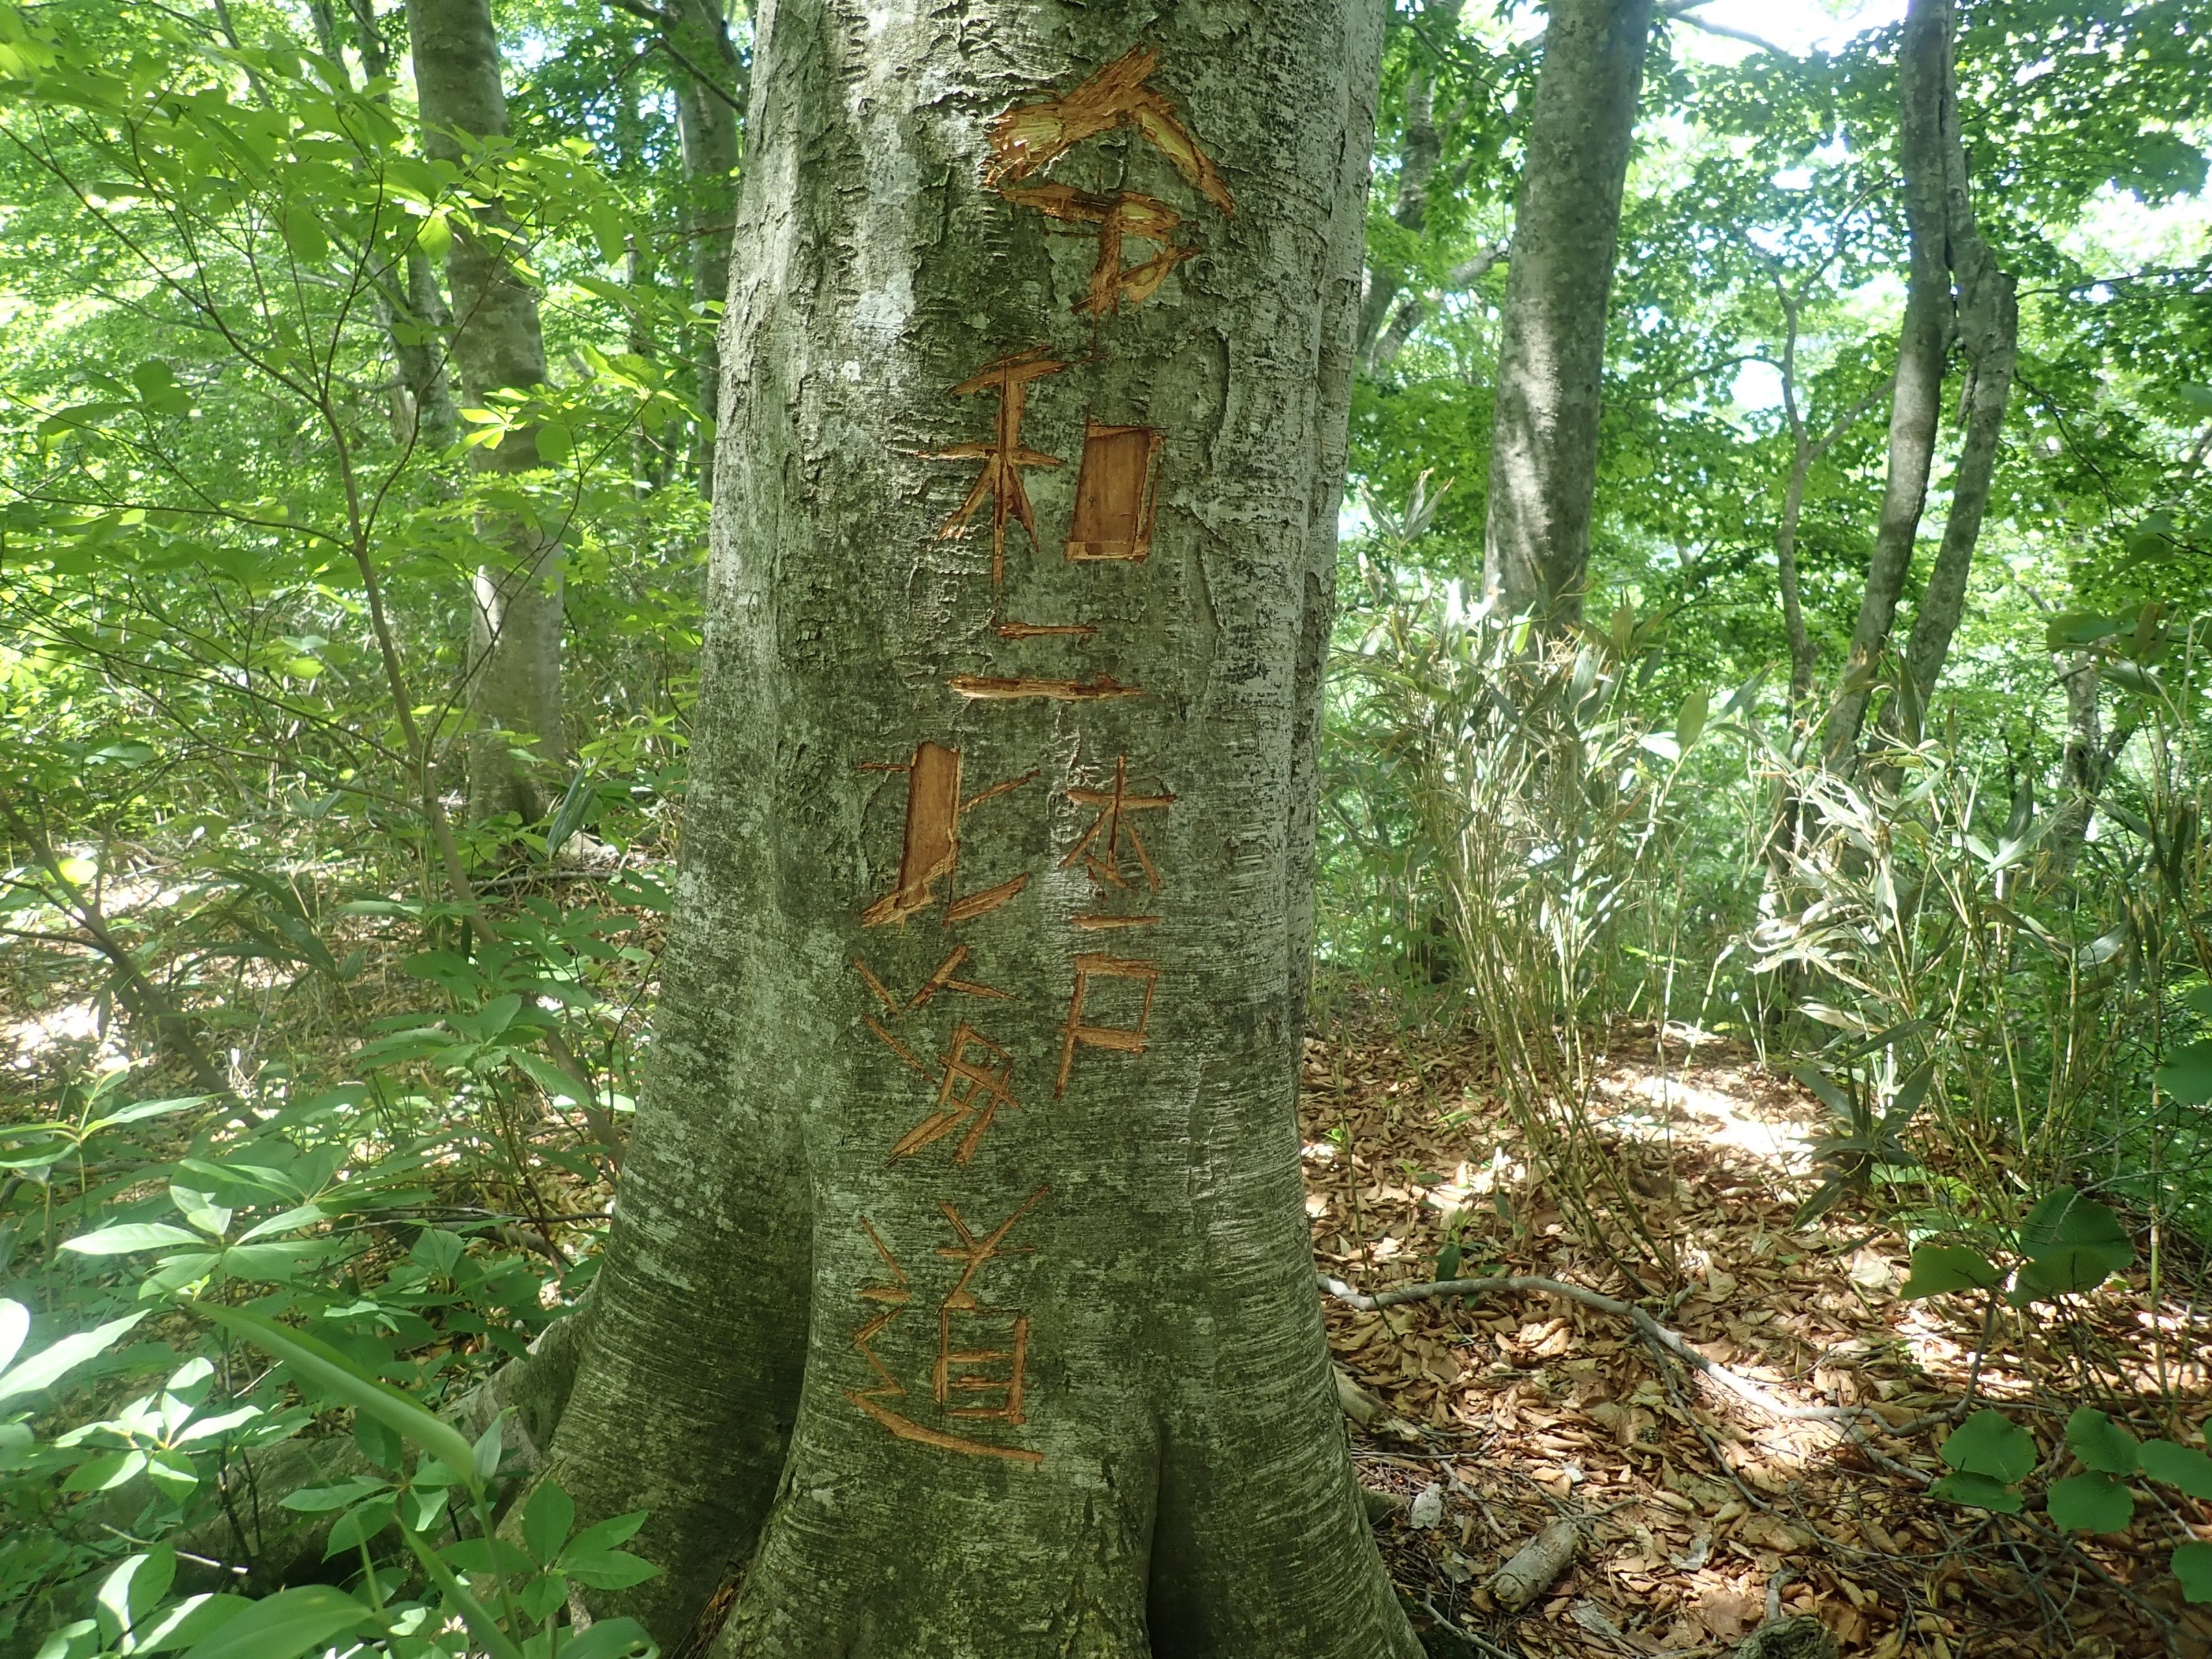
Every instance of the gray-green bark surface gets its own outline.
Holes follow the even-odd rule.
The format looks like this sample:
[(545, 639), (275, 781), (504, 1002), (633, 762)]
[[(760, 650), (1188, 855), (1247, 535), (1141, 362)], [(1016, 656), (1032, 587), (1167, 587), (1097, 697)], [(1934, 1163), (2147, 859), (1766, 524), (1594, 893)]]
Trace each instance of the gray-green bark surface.
[(1899, 157), (1909, 247), (1906, 304), (1900, 331), (1889, 426), (1886, 483), (1864, 588), (1838, 695), (1826, 718), (1826, 755), (1831, 764), (1843, 764), (1855, 750), (1909, 570), (1925, 501), (1939, 421), (1942, 386), (1951, 325), (1951, 295), (1946, 239), (1943, 108), (1948, 76), (1948, 0), (1912, 0), (1899, 54)]
[[(672, 0), (669, 44), (680, 56), (677, 101), (694, 298), (702, 307), (723, 304), (728, 289), (740, 137), (739, 114), (745, 87), (740, 62), (729, 33), (720, 0)], [(702, 325), (693, 353), (702, 412), (708, 422), (717, 419), (720, 380), (719, 329)], [(712, 428), (703, 425), (695, 468), (703, 493), (713, 495)]]
[[(565, 755), (560, 679), (563, 605), (559, 539), (518, 517), (483, 526), (498, 553), (484, 561), (473, 582), (469, 706), (477, 727), (469, 757), (471, 807), (480, 815), (514, 811), (526, 822), (543, 815), (550, 771)], [(511, 267), (499, 237), (513, 225), (495, 201), (477, 207), (478, 229), (458, 225), (447, 252), (455, 357), (465, 392), (478, 406), (494, 392), (530, 389), (547, 380), (536, 296)], [(489, 0), (408, 0), (407, 10), (425, 150), (432, 158), (466, 166), (473, 143), (507, 137), (507, 112)], [(498, 446), (477, 445), (469, 453), (480, 471), (513, 477), (540, 465), (532, 428), (510, 431)]]
[[(629, 1156), (589, 1349), (554, 1445), (553, 1468), (587, 1514), (651, 1507), (638, 1547), (671, 1571), (620, 1600), (673, 1646), (727, 1576), (744, 1569), (720, 1655), (1410, 1656), (1417, 1651), (1365, 1529), (1327, 1366), (1302, 1207), (1293, 1089), (1309, 912), (1314, 739), (1341, 465), (1380, 13), (1350, 0), (1296, 8), (1210, 0), (1153, 22), (1073, 4), (881, 5), (786, 0), (763, 11), (729, 318), (705, 679), (657, 1062)], [(1174, 215), (1164, 244), (1130, 237), (1102, 275), (1100, 222), (1135, 194)], [(1105, 488), (1110, 464), (1152, 456), (1150, 491)], [(1008, 386), (1024, 401), (1017, 449), (999, 442)]]
[(1605, 332), (1625, 182), (1652, 13), (1650, 0), (1552, 0), (1519, 189), (1494, 400), (1486, 531), (1485, 592), (1509, 615), (1531, 611), (1548, 623), (1566, 623), (1578, 615), (1587, 570), (1594, 496)]

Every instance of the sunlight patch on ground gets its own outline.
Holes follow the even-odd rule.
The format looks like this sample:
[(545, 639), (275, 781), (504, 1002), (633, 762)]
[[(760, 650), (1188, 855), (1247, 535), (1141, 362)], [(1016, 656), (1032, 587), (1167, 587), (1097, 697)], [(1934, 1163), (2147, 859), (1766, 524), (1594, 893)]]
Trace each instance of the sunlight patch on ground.
[(58, 1046), (95, 1046), (102, 1054), (122, 1057), (122, 1049), (112, 1030), (102, 1032), (100, 1011), (96, 1000), (88, 999), (63, 1004), (0, 1024), (0, 1050), (19, 1065), (36, 1059)]
[(1772, 1107), (1746, 1093), (1711, 1085), (1719, 1079), (1708, 1072), (1696, 1084), (1647, 1072), (1625, 1072), (1601, 1078), (1595, 1085), (1599, 1095), (1617, 1105), (1613, 1125), (1628, 1138), (1646, 1141), (1687, 1139), (1711, 1148), (1727, 1148), (1747, 1155), (1758, 1162), (1794, 1175), (1802, 1174), (1812, 1167), (1808, 1133), (1802, 1124), (1777, 1117)]

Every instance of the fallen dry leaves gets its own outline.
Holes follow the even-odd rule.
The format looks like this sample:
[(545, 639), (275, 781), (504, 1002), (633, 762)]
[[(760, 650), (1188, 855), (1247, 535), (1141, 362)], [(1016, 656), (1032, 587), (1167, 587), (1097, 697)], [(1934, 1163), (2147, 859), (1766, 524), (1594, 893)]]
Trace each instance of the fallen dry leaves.
[[(1375, 1312), (1325, 1303), (1334, 1359), (1387, 1413), (1352, 1436), (1362, 1483), (1402, 1501), (1376, 1528), (1394, 1575), (1413, 1607), (1513, 1653), (1559, 1655), (1721, 1654), (1776, 1611), (1814, 1614), (1837, 1633), (1844, 1653), (1888, 1659), (2212, 1655), (2212, 1616), (2181, 1604), (2160, 1549), (2132, 1538), (2062, 1545), (2036, 1516), (2004, 1521), (1929, 1498), (1942, 1429), (1866, 1436), (1869, 1451), (1830, 1422), (1775, 1421), (1655, 1360), (1625, 1322), (1555, 1297), (1419, 1301)], [(1906, 1242), (1872, 1212), (1847, 1202), (1805, 1230), (1792, 1227), (1794, 1206), (1810, 1188), (1801, 1139), (1818, 1111), (1791, 1083), (1718, 1046), (1656, 1045), (1648, 1029), (1604, 1080), (1605, 1131), (1679, 1268), (1654, 1311), (1705, 1352), (1797, 1405), (1866, 1405), (1894, 1429), (1960, 1399), (1980, 1328), (1957, 1310), (1897, 1299)], [(1639, 1291), (1577, 1240), (1522, 1159), (1479, 1044), (1352, 1025), (1306, 1042), (1302, 1109), (1309, 1212), (1318, 1267), (1366, 1292), (1433, 1279), (1448, 1235), (1461, 1243), (1460, 1275), (1540, 1274), (1634, 1300)], [(1586, 1517), (1580, 1561), (1517, 1619), (1492, 1607), (1481, 1583), (1519, 1544), (1560, 1516)], [(2001, 1338), (1977, 1385), (2051, 1443), (2066, 1402), (2033, 1386), (2060, 1333), (2031, 1328)], [(2098, 1343), (2123, 1361), (2156, 1323), (2115, 1291), (2086, 1313)], [(2161, 1353), (2167, 1386), (2200, 1419), (2207, 1399), (2203, 1353)], [(1431, 1634), (1435, 1651), (1481, 1651)]]

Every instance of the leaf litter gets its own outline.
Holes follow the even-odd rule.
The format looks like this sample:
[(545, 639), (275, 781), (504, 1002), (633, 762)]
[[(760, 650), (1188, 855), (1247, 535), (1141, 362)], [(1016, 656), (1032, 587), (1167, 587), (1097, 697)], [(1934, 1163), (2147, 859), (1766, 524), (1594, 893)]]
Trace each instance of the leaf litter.
[[(1650, 1310), (1704, 1354), (1794, 1407), (1868, 1408), (1848, 1420), (1775, 1420), (1676, 1364), (1662, 1369), (1629, 1322), (1557, 1296), (1442, 1297), (1364, 1311), (1323, 1297), (1329, 1344), (1340, 1375), (1381, 1407), (1346, 1425), (1383, 1555), (1432, 1653), (1547, 1656), (1724, 1655), (1773, 1616), (1811, 1615), (1836, 1634), (1842, 1654), (1881, 1659), (2105, 1658), (2161, 1653), (2212, 1659), (2212, 1608), (2187, 1606), (2147, 1536), (2061, 1537), (2039, 1515), (1997, 1517), (1931, 1498), (1943, 1440), (1972, 1379), (1976, 1404), (2001, 1406), (2033, 1431), (2045, 1474), (2063, 1474), (2063, 1423), (2080, 1399), (2053, 1384), (2053, 1357), (2092, 1343), (2148, 1411), (2178, 1413), (2194, 1435), (2212, 1404), (2202, 1322), (2145, 1316), (2142, 1276), (2004, 1332), (1975, 1370), (1982, 1323), (1954, 1299), (1900, 1301), (1908, 1241), (1872, 1204), (1851, 1197), (1798, 1229), (1796, 1207), (1819, 1184), (1805, 1148), (1824, 1115), (1800, 1084), (1710, 1038), (1692, 1048), (1628, 1030), (1600, 1086), (1607, 1145), (1677, 1256), (1679, 1280)], [(1367, 1293), (1447, 1278), (1541, 1275), (1633, 1302), (1638, 1291), (1574, 1233), (1526, 1159), (1480, 1041), (1412, 1033), (1356, 1015), (1304, 1046), (1301, 1109), (1306, 1200), (1318, 1270)], [(1516, 1549), (1563, 1517), (1584, 1534), (1578, 1558), (1525, 1613), (1507, 1614), (1484, 1585)], [(2182, 1499), (2185, 1526), (2212, 1539), (2212, 1506)]]

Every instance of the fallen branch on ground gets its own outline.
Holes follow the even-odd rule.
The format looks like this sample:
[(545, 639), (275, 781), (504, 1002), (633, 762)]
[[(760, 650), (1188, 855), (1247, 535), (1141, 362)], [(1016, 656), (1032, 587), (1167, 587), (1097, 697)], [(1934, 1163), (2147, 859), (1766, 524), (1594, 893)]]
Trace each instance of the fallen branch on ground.
[(1327, 1292), (1350, 1305), (1365, 1310), (1378, 1310), (1408, 1303), (1453, 1296), (1473, 1297), (1503, 1294), (1538, 1293), (1560, 1297), (1613, 1316), (1630, 1320), (1647, 1342), (1694, 1370), (1769, 1417), (1779, 1420), (1838, 1422), (1873, 1417), (1888, 1435), (1903, 1436), (1953, 1417), (1960, 1407), (1956, 1406), (1893, 1427), (1880, 1413), (1863, 1406), (1797, 1406), (1783, 1400), (1763, 1385), (1707, 1357), (1681, 1334), (1662, 1325), (1644, 1309), (1582, 1286), (1535, 1275), (1498, 1275), (1402, 1285), (1368, 1295), (1328, 1274), (1319, 1274), (1319, 1283)]

